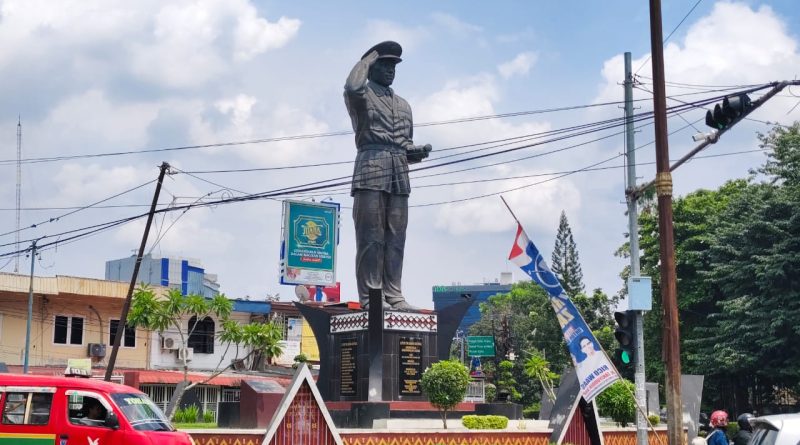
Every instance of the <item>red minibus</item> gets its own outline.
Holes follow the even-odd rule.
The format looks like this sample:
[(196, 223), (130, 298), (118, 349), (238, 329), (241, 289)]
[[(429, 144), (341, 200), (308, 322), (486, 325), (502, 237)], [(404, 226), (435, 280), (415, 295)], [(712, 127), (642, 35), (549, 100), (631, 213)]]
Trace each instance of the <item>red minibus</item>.
[(40, 445), (194, 445), (188, 434), (175, 430), (159, 408), (143, 393), (131, 387), (92, 379), (11, 374), (0, 374), (0, 444)]

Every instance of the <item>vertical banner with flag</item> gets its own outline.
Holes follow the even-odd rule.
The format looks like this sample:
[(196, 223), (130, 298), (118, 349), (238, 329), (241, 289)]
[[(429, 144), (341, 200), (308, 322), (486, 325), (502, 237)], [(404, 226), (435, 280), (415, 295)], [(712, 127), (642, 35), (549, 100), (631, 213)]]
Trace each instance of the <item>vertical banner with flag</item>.
[(508, 258), (517, 265), (537, 283), (549, 293), (550, 299), (576, 370), (581, 389), (581, 394), (587, 402), (591, 400), (620, 377), (577, 309), (564, 291), (557, 277), (549, 268), (541, 254), (518, 222), (518, 227), (514, 244)]

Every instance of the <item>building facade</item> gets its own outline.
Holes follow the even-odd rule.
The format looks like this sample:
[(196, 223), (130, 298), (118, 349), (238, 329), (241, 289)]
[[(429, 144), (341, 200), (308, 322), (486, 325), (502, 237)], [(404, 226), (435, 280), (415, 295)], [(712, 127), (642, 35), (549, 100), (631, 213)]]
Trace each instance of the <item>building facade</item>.
[[(94, 367), (104, 367), (111, 350), (112, 339), (120, 325), (119, 316), (127, 293), (128, 285), (124, 283), (76, 277), (58, 276), (54, 277), (33, 277), (33, 295), (29, 366), (34, 367), (65, 367), (69, 359), (91, 359)], [(0, 351), (0, 361), (10, 365), (22, 365), (24, 361), (30, 276), (0, 273)], [(148, 350), (151, 339), (150, 332), (139, 328), (126, 327), (116, 364), (119, 368), (145, 368), (149, 365)]]
[(468, 333), (469, 327), (480, 319), (480, 311), (479, 307), (480, 303), (487, 301), (489, 297), (499, 294), (504, 294), (510, 292), (512, 286), (509, 282), (505, 284), (499, 282), (493, 283), (466, 285), (434, 286), (432, 290), (434, 307), (434, 311), (439, 311), (451, 305), (464, 301), (467, 296), (473, 297), (473, 303), (467, 311), (458, 328), (465, 334)]
[[(150, 253), (142, 258), (137, 279), (137, 283), (143, 282), (150, 285), (179, 289), (183, 295), (194, 294), (210, 298), (219, 294), (219, 287), (216, 274), (208, 274), (198, 260), (185, 258), (153, 257)], [(130, 257), (107, 261), (105, 265), (105, 279), (115, 281), (130, 282), (136, 260), (136, 255)]]

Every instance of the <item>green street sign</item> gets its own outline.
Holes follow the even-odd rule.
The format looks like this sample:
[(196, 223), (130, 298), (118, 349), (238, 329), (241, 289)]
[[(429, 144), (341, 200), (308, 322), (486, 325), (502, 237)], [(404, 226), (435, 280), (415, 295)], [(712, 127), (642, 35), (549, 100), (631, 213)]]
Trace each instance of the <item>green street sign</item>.
[(490, 336), (467, 336), (467, 343), (468, 355), (471, 357), (495, 357), (494, 337)]

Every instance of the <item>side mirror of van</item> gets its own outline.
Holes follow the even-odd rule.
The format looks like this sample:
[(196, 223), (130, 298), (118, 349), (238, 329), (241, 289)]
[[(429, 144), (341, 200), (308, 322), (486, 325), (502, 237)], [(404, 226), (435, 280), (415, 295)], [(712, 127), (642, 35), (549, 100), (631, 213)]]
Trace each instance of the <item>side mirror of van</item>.
[(119, 425), (119, 420), (116, 414), (112, 412), (109, 412), (106, 417), (104, 422), (104, 426), (110, 428), (114, 429), (118, 429), (120, 424)]

